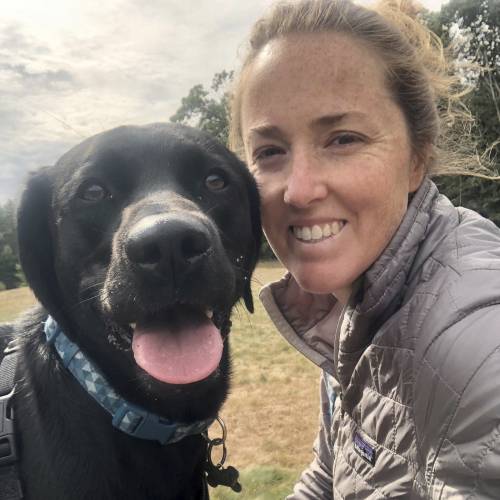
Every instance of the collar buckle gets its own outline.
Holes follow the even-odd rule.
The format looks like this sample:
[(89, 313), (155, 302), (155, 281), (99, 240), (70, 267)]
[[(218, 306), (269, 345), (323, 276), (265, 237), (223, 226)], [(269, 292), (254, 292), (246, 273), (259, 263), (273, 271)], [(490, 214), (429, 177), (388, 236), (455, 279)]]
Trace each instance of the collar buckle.
[(162, 445), (174, 443), (189, 435), (200, 434), (206, 430), (214, 420), (210, 419), (195, 422), (191, 424), (174, 423), (153, 413), (148, 412), (143, 409), (128, 402), (124, 401), (122, 405), (117, 409), (113, 416), (112, 423), (114, 427), (134, 437), (147, 440), (154, 440), (160, 442)]
[(165, 445), (173, 436), (176, 429), (176, 425), (156, 415), (150, 413), (128, 402), (124, 402), (117, 410), (113, 417), (112, 423), (114, 427), (134, 437), (149, 440), (156, 440)]

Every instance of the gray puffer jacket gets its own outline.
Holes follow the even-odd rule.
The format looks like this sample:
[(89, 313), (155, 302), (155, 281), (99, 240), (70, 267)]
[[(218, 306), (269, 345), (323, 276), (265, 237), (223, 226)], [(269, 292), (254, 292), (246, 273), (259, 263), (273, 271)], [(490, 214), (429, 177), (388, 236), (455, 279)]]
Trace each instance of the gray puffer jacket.
[[(273, 322), (288, 341), (323, 370), (321, 382), (321, 422), (313, 461), (289, 498), (294, 500), (403, 498), (408, 499), (500, 499), (500, 231), (494, 224), (471, 211), (454, 207), (427, 178), (412, 200), (400, 227), (384, 253), (365, 274), (344, 310), (331, 296), (312, 295), (302, 291), (289, 275), (262, 290), (261, 298)], [(333, 398), (332, 386), (339, 397)]]

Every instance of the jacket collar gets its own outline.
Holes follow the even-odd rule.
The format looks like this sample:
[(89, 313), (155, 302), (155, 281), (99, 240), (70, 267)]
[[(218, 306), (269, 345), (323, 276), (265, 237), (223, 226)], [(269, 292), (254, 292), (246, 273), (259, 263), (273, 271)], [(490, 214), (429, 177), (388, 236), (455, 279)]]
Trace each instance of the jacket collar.
[(54, 346), (63, 364), (72, 374), (87, 393), (104, 409), (111, 415), (113, 426), (131, 436), (142, 439), (157, 441), (163, 445), (174, 443), (190, 435), (204, 433), (215, 419), (208, 419), (189, 424), (174, 422), (152, 413), (123, 399), (112, 387), (101, 373), (89, 360), (76, 344), (70, 341), (53, 318), (49, 315), (44, 325), (44, 330), (48, 343)]
[(437, 188), (431, 180), (425, 179), (411, 201), (407, 211), (397, 231), (383, 253), (365, 274), (363, 281), (363, 294), (356, 307), (359, 314), (368, 315), (370, 318), (384, 316), (391, 304), (402, 295), (419, 248), (426, 235), (431, 215), (431, 209), (438, 194)]
[[(342, 309), (332, 296), (310, 294), (300, 290), (292, 276), (288, 273), (280, 280), (265, 286), (261, 291), (260, 298), (269, 315), (282, 335), (298, 350), (316, 364), (329, 373), (335, 375), (342, 371), (342, 366), (353, 363), (371, 341), (375, 328), (392, 314), (399, 306), (412, 275), (415, 271), (415, 260), (420, 246), (426, 235), (435, 203), (439, 194), (435, 184), (427, 177), (412, 198), (406, 213), (398, 229), (384, 252), (358, 282), (347, 306)], [(306, 319), (301, 315), (296, 305), (308, 303)], [(336, 346), (334, 335), (336, 329), (341, 329), (342, 335), (336, 335), (338, 342)]]

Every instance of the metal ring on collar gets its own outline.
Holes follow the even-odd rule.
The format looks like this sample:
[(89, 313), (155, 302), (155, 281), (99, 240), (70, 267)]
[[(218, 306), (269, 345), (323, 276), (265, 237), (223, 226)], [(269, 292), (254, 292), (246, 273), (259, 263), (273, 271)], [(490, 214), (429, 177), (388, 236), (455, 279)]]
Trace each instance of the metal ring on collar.
[[(221, 468), (225, 462), (227, 455), (227, 449), (225, 443), (227, 435), (227, 430), (223, 420), (219, 417), (216, 418), (222, 430), (222, 437), (211, 439), (208, 435), (208, 431), (202, 434), (208, 442), (207, 459), (209, 464), (217, 468)], [(212, 459), (212, 453), (213, 449), (218, 446), (222, 446), (222, 456), (219, 462), (215, 465)]]

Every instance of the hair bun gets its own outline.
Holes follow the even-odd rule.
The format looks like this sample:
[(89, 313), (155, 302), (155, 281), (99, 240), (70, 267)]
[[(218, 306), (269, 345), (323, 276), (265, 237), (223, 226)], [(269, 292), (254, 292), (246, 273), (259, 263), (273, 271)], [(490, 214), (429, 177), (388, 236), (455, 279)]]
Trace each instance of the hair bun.
[(400, 12), (412, 19), (417, 19), (420, 13), (425, 10), (422, 4), (417, 0), (379, 0), (378, 4), (382, 10), (391, 10), (396, 12)]

